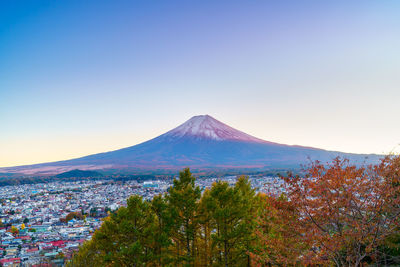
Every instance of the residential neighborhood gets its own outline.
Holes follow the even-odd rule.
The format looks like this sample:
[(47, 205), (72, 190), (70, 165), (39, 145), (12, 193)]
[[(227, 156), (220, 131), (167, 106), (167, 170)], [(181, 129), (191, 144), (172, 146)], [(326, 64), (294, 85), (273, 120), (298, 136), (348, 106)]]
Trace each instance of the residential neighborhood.
[[(140, 195), (145, 199), (152, 199), (155, 195), (164, 193), (172, 184), (171, 180), (162, 181), (158, 180), (139, 182), (135, 180), (124, 181), (104, 180), (80, 180), (82, 181), (42, 183), (0, 187), (0, 266), (63, 266), (83, 242), (90, 239), (95, 230), (101, 226), (102, 218), (122, 206), (126, 206), (126, 200), (132, 195)], [(253, 187), (263, 191), (273, 191), (277, 194), (282, 191), (281, 180), (274, 177), (249, 177)], [(228, 181), (232, 185), (237, 179), (236, 175), (227, 177), (202, 179), (197, 180), (197, 185), (203, 190), (209, 187), (218, 180)]]

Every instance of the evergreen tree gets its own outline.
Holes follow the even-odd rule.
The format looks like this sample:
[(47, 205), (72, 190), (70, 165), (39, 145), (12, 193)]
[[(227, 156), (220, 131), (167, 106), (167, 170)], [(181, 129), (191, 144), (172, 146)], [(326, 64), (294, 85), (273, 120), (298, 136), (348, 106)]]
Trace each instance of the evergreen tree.
[(199, 187), (195, 185), (195, 179), (188, 168), (187, 168), (179, 173), (179, 179), (174, 179), (173, 185), (169, 190), (167, 197), (170, 213), (173, 219), (173, 229), (172, 233), (173, 243), (175, 247), (175, 258), (178, 263), (182, 263), (185, 265), (193, 265), (195, 253), (195, 242), (196, 232), (198, 228), (197, 210), (198, 206), (198, 202), (201, 196), (201, 191)]
[(155, 265), (160, 266), (164, 266), (171, 263), (172, 261), (170, 248), (172, 244), (170, 236), (171, 234), (172, 223), (172, 219), (171, 215), (168, 210), (168, 205), (164, 196), (159, 195), (154, 197), (151, 203), (151, 208), (154, 214), (156, 219), (155, 224), (154, 240), (155, 244), (154, 251), (154, 259)]
[(240, 177), (234, 187), (229, 186), (228, 182), (218, 182), (213, 185), (208, 196), (202, 196), (208, 199), (203, 200), (207, 203), (207, 208), (211, 214), (212, 224), (215, 230), (212, 234), (212, 248), (217, 265), (230, 266), (243, 266), (250, 265), (250, 259), (247, 253), (253, 239), (252, 233), (255, 226), (255, 217), (257, 209), (253, 209), (256, 202), (255, 193), (246, 177)]
[(202, 195), (199, 187), (195, 185), (195, 179), (187, 168), (179, 173), (179, 179), (174, 179), (173, 184), (165, 195), (155, 196), (152, 201), (145, 201), (139, 196), (133, 196), (128, 199), (126, 207), (122, 207), (116, 212), (105, 218), (101, 228), (96, 231), (91, 241), (86, 242), (69, 263), (70, 266), (216, 266), (245, 266), (250, 264), (248, 253), (252, 248), (254, 225), (258, 210), (257, 197), (246, 176), (239, 178), (234, 188), (225, 182), (214, 183), (211, 189), (207, 189)]
[(262, 197), (258, 194), (255, 193), (247, 176), (240, 176), (237, 181), (234, 188), (235, 192), (239, 195), (240, 202), (240, 206), (237, 208), (241, 210), (241, 229), (242, 237), (238, 241), (239, 244), (237, 252), (239, 256), (243, 261), (242, 266), (251, 266), (251, 260), (249, 252), (253, 252), (252, 251), (255, 245), (256, 237), (254, 233), (256, 228), (258, 224), (257, 219), (261, 210), (262, 206)]
[(154, 243), (155, 245), (154, 234), (156, 231), (155, 217), (151, 210), (149, 202), (145, 201), (139, 196), (131, 196), (127, 202), (127, 207), (121, 207), (116, 214), (111, 214), (111, 216), (105, 219), (100, 229), (96, 231), (91, 241), (83, 246), (72, 263), (72, 266), (83, 266), (87, 263), (96, 263), (92, 266), (142, 266), (146, 265), (152, 261), (154, 257)]
[(199, 203), (198, 210), (198, 220), (199, 228), (197, 234), (197, 257), (196, 262), (201, 266), (209, 266), (213, 265), (214, 261), (212, 247), (211, 233), (214, 229), (210, 211), (208, 208), (208, 202), (210, 198), (210, 190), (206, 189), (203, 193)]

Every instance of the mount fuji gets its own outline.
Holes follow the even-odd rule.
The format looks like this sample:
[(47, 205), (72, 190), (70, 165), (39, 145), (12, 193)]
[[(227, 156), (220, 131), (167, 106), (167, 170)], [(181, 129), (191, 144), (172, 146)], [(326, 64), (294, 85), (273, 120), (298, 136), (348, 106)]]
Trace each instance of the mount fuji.
[(71, 160), (0, 169), (4, 173), (18, 173), (28, 175), (51, 175), (76, 169), (85, 170), (103, 170), (111, 173), (148, 171), (175, 170), (185, 167), (199, 170), (204, 169), (253, 169), (290, 168), (297, 167), (312, 160), (328, 161), (337, 156), (345, 157), (356, 162), (376, 162), (380, 157), (379, 155), (351, 154), (308, 147), (284, 145), (267, 141), (257, 138), (235, 129), (219, 121), (208, 115), (202, 115), (193, 117), (181, 125), (155, 138), (137, 145), (109, 152), (91, 155)]

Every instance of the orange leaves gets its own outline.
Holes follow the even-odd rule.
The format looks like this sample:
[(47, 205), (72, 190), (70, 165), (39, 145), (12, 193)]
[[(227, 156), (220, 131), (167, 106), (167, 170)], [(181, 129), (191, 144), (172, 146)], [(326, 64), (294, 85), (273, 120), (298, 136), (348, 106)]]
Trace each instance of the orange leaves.
[[(260, 218), (260, 230), (258, 234), (262, 239), (264, 246), (258, 258), (272, 264), (285, 264), (299, 262), (303, 264), (328, 264), (333, 263), (338, 265), (349, 264), (357, 266), (368, 257), (375, 255), (388, 236), (395, 232), (400, 220), (400, 193), (399, 189), (400, 165), (400, 157), (385, 157), (380, 164), (360, 167), (350, 164), (349, 160), (336, 158), (330, 164), (324, 165), (319, 162), (313, 162), (301, 177), (290, 174), (284, 178), (287, 200), (270, 197), (266, 197), (266, 207), (264, 213)], [(301, 245), (296, 247), (289, 244), (295, 243)]]
[(299, 260), (305, 245), (301, 240), (299, 233), (295, 227), (295, 223), (298, 219), (298, 215), (292, 203), (282, 196), (278, 198), (268, 196), (264, 196), (263, 200), (264, 200), (263, 212), (257, 221), (259, 226), (256, 232), (259, 240), (259, 245), (255, 253), (250, 254), (254, 262), (258, 264), (257, 266), (263, 266), (263, 264), (278, 265), (295, 265)]

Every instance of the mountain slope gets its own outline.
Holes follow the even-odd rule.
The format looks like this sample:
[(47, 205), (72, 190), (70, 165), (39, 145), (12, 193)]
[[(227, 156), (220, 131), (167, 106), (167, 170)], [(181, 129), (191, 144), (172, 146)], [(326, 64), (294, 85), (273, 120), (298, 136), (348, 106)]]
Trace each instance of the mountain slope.
[(84, 178), (95, 177), (99, 177), (104, 176), (100, 173), (95, 171), (86, 171), (77, 169), (61, 173), (55, 176), (57, 178)]
[(186, 122), (174, 129), (149, 141), (130, 147), (114, 151), (92, 155), (72, 160), (2, 169), (2, 171), (15, 172), (30, 174), (50, 174), (67, 171), (74, 169), (91, 170), (101, 169), (114, 171), (125, 170), (175, 169), (189, 166), (194, 169), (211, 168), (262, 168), (297, 167), (310, 159), (315, 160), (328, 161), (337, 156), (346, 157), (354, 161), (363, 162), (368, 155), (368, 161), (376, 161), (379, 156), (373, 155), (350, 154), (300, 146), (291, 146), (270, 142), (257, 138), (235, 129), (207, 115), (194, 116)]

